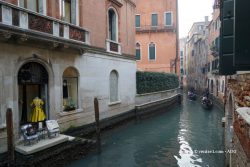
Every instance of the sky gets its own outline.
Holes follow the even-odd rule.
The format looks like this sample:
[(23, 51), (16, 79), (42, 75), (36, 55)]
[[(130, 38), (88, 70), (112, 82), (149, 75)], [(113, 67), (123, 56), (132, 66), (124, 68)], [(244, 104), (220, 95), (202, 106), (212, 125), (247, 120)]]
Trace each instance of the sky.
[(181, 0), (177, 1), (179, 2), (179, 36), (180, 38), (188, 36), (187, 35), (189, 30), (190, 30), (193, 23), (196, 22), (204, 21), (205, 20), (205, 16), (209, 16), (209, 20), (211, 20), (212, 17), (211, 17), (213, 9), (212, 7), (213, 5), (214, 0)]

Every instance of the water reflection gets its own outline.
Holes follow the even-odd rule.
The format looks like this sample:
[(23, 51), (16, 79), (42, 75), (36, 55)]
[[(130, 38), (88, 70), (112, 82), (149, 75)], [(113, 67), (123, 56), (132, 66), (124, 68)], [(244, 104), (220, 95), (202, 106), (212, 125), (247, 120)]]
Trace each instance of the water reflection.
[(191, 102), (184, 99), (183, 104), (170, 110), (167, 108), (165, 113), (142, 121), (136, 124), (132, 123), (109, 132), (102, 135), (102, 152), (100, 155), (94, 154), (89, 155), (81, 160), (73, 162), (70, 166), (73, 167), (83, 166), (104, 167), (172, 167), (203, 167), (207, 166), (216, 167), (224, 167), (223, 154), (199, 154), (194, 151), (197, 150), (207, 150), (205, 149), (223, 150), (223, 130), (220, 123), (223, 113), (215, 108), (210, 112), (204, 111), (198, 102)]

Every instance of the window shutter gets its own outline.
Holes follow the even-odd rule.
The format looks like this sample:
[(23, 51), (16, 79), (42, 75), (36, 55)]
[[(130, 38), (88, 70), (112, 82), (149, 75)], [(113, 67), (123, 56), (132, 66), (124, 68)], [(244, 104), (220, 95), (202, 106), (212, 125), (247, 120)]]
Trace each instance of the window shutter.
[(169, 26), (172, 25), (172, 16), (171, 15), (173, 14), (169, 13), (165, 13), (165, 17), (166, 21), (165, 19), (165, 24)]
[(140, 56), (141, 58), (140, 53), (140, 49), (136, 49), (136, 60), (140, 60)]
[(157, 26), (158, 24), (158, 17), (157, 16), (159, 15), (155, 14), (152, 14), (152, 19), (151, 17), (152, 21), (151, 19), (151, 25), (153, 26)]
[(140, 15), (136, 15), (136, 24), (135, 22), (136, 27), (140, 27)]
[(76, 4), (76, 0), (71, 0), (71, 22), (72, 24), (76, 24), (76, 16), (77, 18), (76, 12), (76, 8), (77, 8)]
[(155, 46), (156, 45), (152, 44), (151, 45), (149, 48), (149, 59), (151, 60), (155, 60)]
[(228, 1), (229, 0), (224, 0), (222, 1), (221, 10), (221, 21), (222, 19), (221, 26), (221, 36), (220, 54), (219, 65), (220, 63), (219, 70), (219, 74), (224, 75), (231, 75), (235, 73), (234, 64), (233, 66), (234, 49), (233, 51), (234, 45), (234, 27), (233, 29), (234, 23), (234, 0)]
[(250, 47), (249, 43), (250, 31), (250, 24), (249, 19), (250, 21), (250, 15), (249, 11), (250, 1), (248, 0), (236, 0), (235, 3), (235, 50), (234, 61), (235, 69), (243, 71), (244, 70), (250, 70)]

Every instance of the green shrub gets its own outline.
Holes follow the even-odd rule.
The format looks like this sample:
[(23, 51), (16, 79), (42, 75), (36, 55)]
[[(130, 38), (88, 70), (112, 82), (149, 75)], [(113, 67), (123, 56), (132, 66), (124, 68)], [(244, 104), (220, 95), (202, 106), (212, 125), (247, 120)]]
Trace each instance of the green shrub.
[(179, 87), (179, 82), (178, 77), (176, 74), (168, 73), (150, 72), (145, 72), (137, 71), (136, 76), (137, 94), (140, 94), (154, 92), (167, 90), (172, 89)]

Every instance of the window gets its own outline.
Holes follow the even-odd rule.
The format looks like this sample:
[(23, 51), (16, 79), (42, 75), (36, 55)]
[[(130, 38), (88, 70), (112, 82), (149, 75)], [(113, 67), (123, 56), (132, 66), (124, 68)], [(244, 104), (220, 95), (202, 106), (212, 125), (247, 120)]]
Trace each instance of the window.
[(151, 25), (153, 26), (157, 26), (158, 24), (158, 14), (152, 14), (151, 17)]
[(215, 40), (215, 42), (216, 50), (219, 51), (220, 45), (219, 37), (218, 36)]
[(41, 14), (46, 14), (46, 0), (19, 0), (19, 6), (30, 10), (36, 12), (43, 13)]
[(110, 77), (110, 100), (111, 104), (112, 102), (116, 102), (119, 101), (118, 94), (118, 75), (117, 71), (113, 70), (112, 72), (111, 70)]
[(136, 15), (135, 22), (136, 20), (135, 24), (136, 28), (140, 28), (140, 15)]
[(67, 22), (71, 23), (71, 1), (69, 0), (64, 0), (63, 3), (63, 20)]
[(110, 8), (112, 9), (109, 9), (108, 13), (108, 17), (109, 33), (109, 39), (113, 41), (117, 41), (118, 37), (117, 39), (117, 29), (118, 25), (117, 22), (118, 24), (116, 12), (115, 13), (114, 9)]
[(151, 42), (149, 45), (149, 60), (155, 60), (156, 58), (156, 51), (155, 44)]
[(167, 26), (171, 26), (172, 24), (172, 13), (170, 12), (165, 12), (165, 25)]
[(70, 67), (66, 69), (63, 74), (63, 83), (62, 87), (63, 93), (63, 110), (66, 111), (73, 110), (77, 108), (78, 106), (78, 74), (77, 70), (71, 67)]
[(183, 55), (183, 51), (180, 51), (180, 56), (182, 59)]
[(195, 53), (193, 49), (192, 51), (192, 56), (194, 56), (194, 52)]
[(140, 44), (138, 43), (136, 43), (136, 60), (140, 60), (141, 59), (141, 55)]
[(78, 12), (77, 7), (77, 0), (61, 0), (61, 9), (60, 11), (62, 19), (63, 20), (70, 23), (75, 24), (76, 24), (77, 10)]

